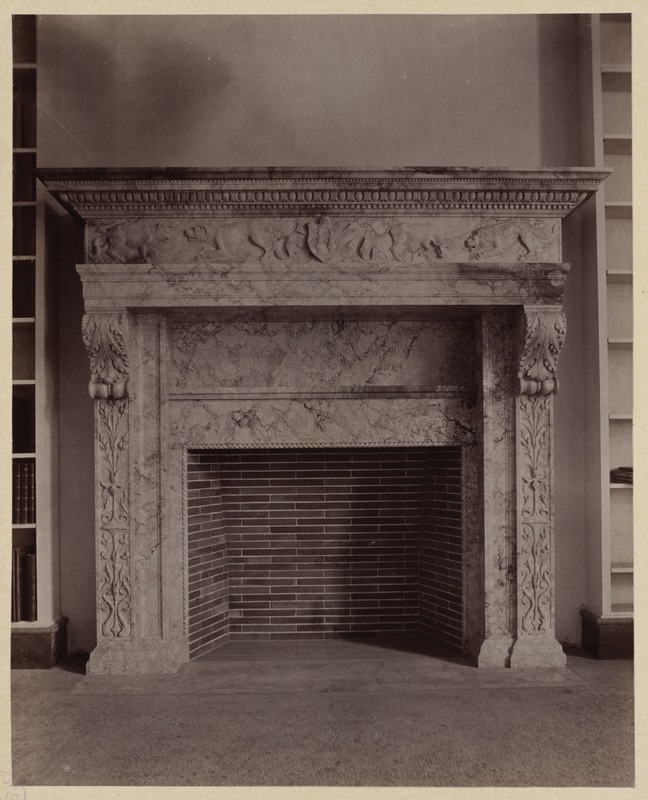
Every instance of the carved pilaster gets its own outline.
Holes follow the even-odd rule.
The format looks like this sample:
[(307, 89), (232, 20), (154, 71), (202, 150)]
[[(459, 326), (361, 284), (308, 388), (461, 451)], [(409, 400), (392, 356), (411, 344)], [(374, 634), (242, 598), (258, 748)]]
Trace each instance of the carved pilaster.
[(511, 659), (511, 666), (564, 666), (564, 653), (555, 638), (554, 617), (555, 593), (554, 576), (553, 445), (553, 396), (558, 387), (556, 372), (558, 359), (565, 337), (565, 316), (560, 310), (524, 309), (522, 353), (519, 364), (519, 396), (517, 400), (517, 510), (518, 636)]
[(548, 395), (558, 391), (558, 382), (556, 376), (558, 360), (564, 342), (566, 331), (566, 316), (561, 310), (525, 308), (522, 315), (523, 338), (523, 347), (519, 365), (519, 392), (523, 395)]
[(97, 453), (96, 465), (97, 495), (97, 528), (98, 620), (99, 638), (124, 641), (130, 637), (131, 631), (130, 521), (129, 504), (128, 433), (128, 399), (111, 400), (100, 400), (96, 406), (96, 431)]
[(126, 397), (129, 369), (129, 363), (126, 342), (126, 316), (123, 312), (109, 314), (87, 314), (83, 316), (82, 330), (83, 340), (89, 353), (91, 372), (91, 378), (89, 384), (89, 392), (92, 399), (121, 398)]

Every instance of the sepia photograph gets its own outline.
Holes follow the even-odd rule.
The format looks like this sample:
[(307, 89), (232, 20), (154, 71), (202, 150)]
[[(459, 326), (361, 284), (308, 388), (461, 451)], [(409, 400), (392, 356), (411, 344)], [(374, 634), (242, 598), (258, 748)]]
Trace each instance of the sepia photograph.
[(633, 52), (638, 46), (633, 13), (616, 13), (353, 13), (343, 13), (132, 13), (14, 13), (11, 22), (13, 126), (11, 298), (11, 519), (10, 758), (0, 769), (0, 798), (100, 797), (99, 787), (141, 787), (212, 787), (216, 798), (225, 787), (310, 790), (474, 787), (635, 788), (633, 468)]

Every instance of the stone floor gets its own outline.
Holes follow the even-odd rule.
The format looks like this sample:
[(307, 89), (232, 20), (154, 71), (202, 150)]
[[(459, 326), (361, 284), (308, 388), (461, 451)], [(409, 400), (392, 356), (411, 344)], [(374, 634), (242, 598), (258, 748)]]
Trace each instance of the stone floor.
[(340, 786), (633, 786), (633, 669), (630, 661), (595, 661), (578, 650), (569, 654), (567, 669), (479, 670), (456, 657), (407, 643), (335, 640), (324, 642), (229, 643), (171, 676), (85, 676), (83, 664), (73, 660), (51, 671), (22, 670), (12, 672), (13, 785)]

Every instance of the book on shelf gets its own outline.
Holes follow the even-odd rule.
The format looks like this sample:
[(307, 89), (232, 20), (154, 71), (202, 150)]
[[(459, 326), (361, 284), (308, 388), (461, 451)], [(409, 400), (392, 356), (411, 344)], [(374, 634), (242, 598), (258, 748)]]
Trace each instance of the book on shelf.
[(14, 461), (12, 465), (12, 524), (19, 524), (20, 516), (20, 462)]
[(633, 467), (619, 467), (614, 469), (610, 470), (610, 479), (612, 483), (633, 484)]
[(17, 546), (13, 548), (12, 559), (12, 591), (11, 618), (12, 622), (27, 621), (37, 621), (37, 615), (36, 551), (34, 547)]
[(20, 464), (20, 509), (19, 524), (28, 524), (28, 493), (29, 471), (28, 462), (22, 461)]
[(25, 524), (36, 524), (36, 496), (35, 473), (35, 462), (31, 460), (15, 460), (12, 466), (12, 524), (16, 525)]

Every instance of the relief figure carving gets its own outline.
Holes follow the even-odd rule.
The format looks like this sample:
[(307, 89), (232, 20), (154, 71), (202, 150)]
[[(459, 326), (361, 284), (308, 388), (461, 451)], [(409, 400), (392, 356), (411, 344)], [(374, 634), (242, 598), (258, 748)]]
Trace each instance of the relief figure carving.
[(167, 226), (163, 223), (152, 224), (142, 221), (117, 223), (100, 233), (92, 239), (89, 256), (94, 263), (109, 261), (120, 263), (151, 263), (156, 261), (159, 257), (160, 244), (169, 241), (169, 232)]
[(401, 222), (392, 225), (388, 230), (393, 242), (390, 250), (397, 261), (408, 261), (417, 257), (434, 258), (443, 258), (443, 252), (444, 237), (442, 232), (426, 222)]
[(186, 239), (191, 242), (200, 242), (207, 246), (197, 256), (196, 261), (215, 257), (241, 259), (245, 260), (248, 256), (265, 257), (273, 248), (273, 233), (263, 221), (254, 220), (239, 220), (223, 222), (209, 229), (204, 225), (196, 225), (184, 232)]
[(508, 220), (481, 226), (473, 230), (464, 243), (469, 255), (470, 260), (482, 260), (486, 258), (490, 260), (504, 256), (509, 259), (513, 252), (517, 261), (534, 261), (543, 260), (542, 252), (558, 237), (556, 226), (552, 223), (544, 221), (533, 224), (518, 221), (513, 227)]

